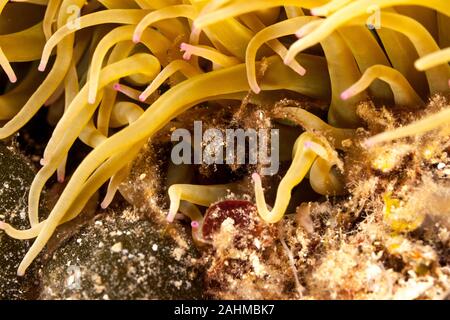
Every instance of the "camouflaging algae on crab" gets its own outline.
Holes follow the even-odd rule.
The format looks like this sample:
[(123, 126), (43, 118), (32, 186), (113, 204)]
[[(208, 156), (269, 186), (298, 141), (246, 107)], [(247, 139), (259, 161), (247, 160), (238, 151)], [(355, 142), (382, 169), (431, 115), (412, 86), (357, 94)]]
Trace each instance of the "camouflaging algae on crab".
[[(76, 293), (53, 286), (49, 276), (42, 278), (44, 291), (33, 291), (40, 298), (85, 298), (112, 297), (111, 289), (124, 294), (116, 298), (167, 297), (141, 288), (137, 282), (133, 290), (118, 290), (113, 283), (126, 283), (122, 275), (138, 274), (141, 282), (148, 283), (148, 270), (137, 270), (137, 248), (123, 248), (124, 239), (110, 245), (121, 249), (103, 254), (102, 247), (86, 246), (82, 257), (78, 257), (75, 242), (86, 234), (89, 240), (109, 243), (107, 229), (97, 230), (94, 223), (103, 221), (116, 234), (118, 228), (143, 231), (133, 223), (150, 225), (149, 237), (170, 243), (160, 256), (142, 248), (144, 256), (169, 262), (180, 271), (180, 279), (167, 279), (168, 290), (193, 286), (193, 274), (205, 281), (199, 297), (262, 299), (295, 299), (446, 298), (450, 289), (449, 243), (450, 105), (450, 3), (446, 0), (152, 0), (0, 0), (0, 64), (3, 71), (0, 83), (0, 136), (10, 149), (31, 159), (36, 169), (33, 180), (26, 187), (27, 207), (18, 224), (15, 209), (5, 208), (0, 213), (0, 235), (18, 243), (24, 242), (27, 252), (2, 249), (1, 255), (20, 255), (21, 263), (11, 262), (7, 270), (17, 269), (17, 275), (49, 273), (52, 269), (60, 277), (68, 276), (49, 257), (72, 251), (75, 260), (83, 261), (81, 277), (99, 291), (95, 294), (81, 286)], [(192, 135), (199, 120), (207, 131), (225, 135), (228, 130), (279, 132), (279, 145), (265, 155), (280, 167), (269, 176), (264, 171), (266, 164), (255, 161), (251, 147), (240, 162), (233, 153), (225, 163), (181, 162), (171, 159), (175, 145), (171, 138), (179, 130)], [(121, 279), (109, 278), (95, 260), (109, 267), (116, 254), (123, 254), (121, 262), (131, 260), (128, 271), (110, 271)], [(182, 252), (190, 252), (186, 265), (202, 272), (181, 271)], [(223, 140), (217, 145), (235, 148), (234, 141)], [(215, 158), (217, 149), (206, 148), (207, 158)], [(189, 142), (182, 157), (192, 157)], [(130, 209), (139, 217), (128, 221)], [(265, 142), (275, 147), (274, 135)], [(111, 259), (94, 259), (97, 254)], [(165, 268), (152, 263), (159, 271)]]

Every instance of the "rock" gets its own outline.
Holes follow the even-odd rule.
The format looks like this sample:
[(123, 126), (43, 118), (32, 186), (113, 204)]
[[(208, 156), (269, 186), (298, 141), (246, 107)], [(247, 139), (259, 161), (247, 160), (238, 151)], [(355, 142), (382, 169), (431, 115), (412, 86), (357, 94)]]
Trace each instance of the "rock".
[(128, 209), (121, 214), (108, 214), (101, 216), (84, 227), (72, 238), (54, 252), (53, 256), (41, 272), (43, 287), (40, 299), (200, 299), (202, 295), (202, 280), (199, 274), (198, 261), (198, 254), (192, 244), (191, 237), (183, 228), (175, 224), (165, 227), (150, 220), (136, 217), (132, 211)]
[[(27, 159), (12, 147), (8, 147), (4, 144), (0, 142), (0, 221), (4, 221), (12, 225), (17, 228), (28, 228), (27, 203), (27, 198), (30, 185), (35, 175), (35, 170)], [(0, 300), (5, 299), (25, 299), (34, 297), (36, 283), (34, 275), (36, 268), (30, 268), (25, 277), (18, 277), (16, 273), (21, 260), (28, 250), (32, 242), (13, 239), (0, 230)]]
[(259, 217), (256, 206), (249, 201), (237, 200), (226, 200), (214, 204), (207, 210), (201, 228), (203, 238), (212, 244), (211, 252), (205, 256), (209, 261), (207, 270), (205, 274), (205, 294), (208, 298), (217, 299), (273, 299), (292, 298), (291, 290), (292, 274), (283, 252), (278, 250), (276, 239), (277, 235), (277, 228), (274, 224), (270, 225), (266, 223)]
[(259, 238), (271, 241), (270, 229), (266, 223), (262, 220), (258, 214), (256, 206), (251, 202), (244, 200), (225, 200), (216, 203), (210, 206), (205, 214), (201, 229), (203, 238), (207, 241), (216, 240), (220, 234), (225, 224), (231, 224), (235, 234), (232, 235), (233, 246), (237, 248), (242, 249), (253, 245), (253, 241), (257, 238)]

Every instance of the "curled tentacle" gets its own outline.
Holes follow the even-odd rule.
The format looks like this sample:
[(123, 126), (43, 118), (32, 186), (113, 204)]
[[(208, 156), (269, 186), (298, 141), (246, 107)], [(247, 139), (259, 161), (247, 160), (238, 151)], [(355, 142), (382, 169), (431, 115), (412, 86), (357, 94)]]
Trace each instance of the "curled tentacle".
[(375, 65), (366, 70), (366, 71), (358, 82), (341, 94), (341, 98), (345, 100), (359, 93), (368, 88), (375, 79), (380, 79), (388, 83), (393, 91), (396, 105), (414, 107), (425, 105), (422, 100), (402, 74), (396, 70), (387, 66)]

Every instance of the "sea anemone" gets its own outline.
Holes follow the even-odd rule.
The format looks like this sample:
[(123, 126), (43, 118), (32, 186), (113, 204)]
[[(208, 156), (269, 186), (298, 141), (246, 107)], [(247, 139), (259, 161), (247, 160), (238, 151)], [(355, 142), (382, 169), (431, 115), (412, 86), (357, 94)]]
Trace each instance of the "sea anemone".
[[(0, 228), (15, 239), (36, 239), (19, 267), (18, 274), (22, 275), (42, 250), (58, 226), (75, 218), (94, 193), (109, 180), (108, 190), (101, 207), (107, 207), (141, 149), (156, 133), (192, 107), (215, 101), (270, 101), (264, 92), (294, 93), (310, 101), (319, 101), (327, 105), (328, 115), (325, 120), (303, 109), (287, 105), (271, 109), (271, 117), (304, 128), (294, 147), (291, 166), (279, 184), (275, 203), (271, 211), (267, 207), (259, 173), (253, 174), (256, 204), (261, 218), (268, 223), (277, 223), (285, 214), (294, 188), (307, 176), (313, 189), (319, 194), (333, 196), (345, 193), (343, 154), (348, 151), (347, 142), (357, 137), (357, 128), (365, 124), (358, 111), (359, 103), (370, 101), (387, 108), (402, 107), (418, 113), (433, 95), (448, 93), (450, 74), (450, 33), (450, 5), (447, 0), (336, 0), (330, 1), (182, 0), (54, 0), (10, 2), (1, 0), (0, 10), (14, 18), (16, 26), (0, 24), (5, 30), (0, 37), (0, 64), (11, 83), (0, 98), (0, 118), (6, 121), (0, 131), (0, 139), (8, 138), (23, 128), (44, 105), (58, 118), (41, 160), (42, 167), (36, 175), (29, 193), (28, 215), (31, 228), (20, 230), (0, 221)], [(174, 184), (169, 189), (171, 204), (167, 220), (172, 221), (179, 210), (190, 217), (197, 229), (203, 218), (198, 210), (191, 210), (182, 202), (208, 206), (224, 197), (234, 185), (199, 186)], [(57, 202), (45, 220), (39, 220), (38, 211), (41, 193), (47, 181), (56, 173), (61, 182), (65, 177), (65, 165), (69, 151), (77, 139), (93, 149), (72, 174)], [(385, 142), (447, 128), (450, 122), (450, 108), (444, 108), (407, 125), (383, 132), (362, 141), (362, 147), (368, 149)], [(29, 13), (29, 22), (17, 17)]]

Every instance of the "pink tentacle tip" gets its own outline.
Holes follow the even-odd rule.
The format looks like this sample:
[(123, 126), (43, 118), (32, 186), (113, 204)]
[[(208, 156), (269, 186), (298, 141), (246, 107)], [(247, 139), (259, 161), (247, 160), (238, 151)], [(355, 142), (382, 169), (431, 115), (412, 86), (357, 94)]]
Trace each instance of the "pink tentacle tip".
[(137, 32), (135, 33), (134, 33), (132, 41), (136, 44), (140, 42), (141, 38), (141, 34), (142, 36), (141, 32)]
[(253, 86), (252, 90), (255, 94), (259, 94), (261, 92), (261, 88), (258, 86), (254, 87)]
[(198, 221), (192, 221), (191, 223), (191, 227), (195, 229), (199, 228), (199, 224), (200, 225)]
[(313, 144), (311, 141), (307, 141), (304, 143), (304, 147), (307, 149), (308, 149), (312, 148)]
[(91, 105), (95, 103), (96, 99), (96, 97), (94, 96), (88, 98), (88, 103)]
[(22, 271), (18, 270), (17, 272), (17, 276), (21, 277), (24, 276), (25, 272), (24, 274), (24, 271)]
[(17, 78), (16, 75), (12, 75), (9, 77), (9, 81), (12, 83), (16, 83), (17, 82)]
[(181, 43), (180, 47), (180, 51), (184, 51), (183, 58), (185, 60), (190, 60), (192, 55), (190, 51), (189, 50), (190, 45), (186, 43)]
[(296, 33), (295, 32), (296, 37), (300, 39), (304, 37), (306, 34), (306, 32), (304, 28), (299, 29)]
[(188, 44), (184, 42), (180, 44), (180, 51), (186, 51), (188, 47)]
[(5, 230), (6, 228), (6, 224), (2, 221), (0, 221), (0, 230)]
[(255, 172), (255, 173), (252, 174), (252, 178), (255, 183), (261, 183), (261, 178), (259, 174)]
[(105, 199), (100, 205), (102, 209), (107, 209), (110, 203), (110, 201), (108, 201)]
[(301, 68), (297, 73), (301, 76), (305, 76), (307, 72), (308, 71), (304, 68)]
[(374, 146), (375, 144), (371, 138), (366, 139), (362, 144), (364, 148), (365, 147), (367, 149), (368, 149)]
[(41, 62), (38, 67), (38, 71), (42, 72), (45, 71), (46, 67), (46, 63), (42, 62)]
[(172, 212), (170, 210), (166, 218), (167, 222), (171, 223), (173, 222), (176, 215), (176, 212)]
[(48, 162), (45, 158), (44, 158), (42, 158), (40, 159), (40, 163), (43, 167), (44, 166), (49, 163)]
[(113, 89), (117, 91), (120, 91), (121, 89), (121, 85), (118, 83), (117, 83), (113, 85)]
[(59, 176), (58, 174), (57, 179), (59, 183), (63, 183), (65, 180), (65, 175), (63, 174), (60, 175)]
[(344, 91), (340, 96), (342, 100), (346, 100), (350, 98), (352, 96), (352, 92), (348, 90), (346, 91)]
[(141, 102), (145, 102), (146, 98), (147, 100), (147, 95), (143, 93), (138, 96), (140, 97), (138, 97)]

